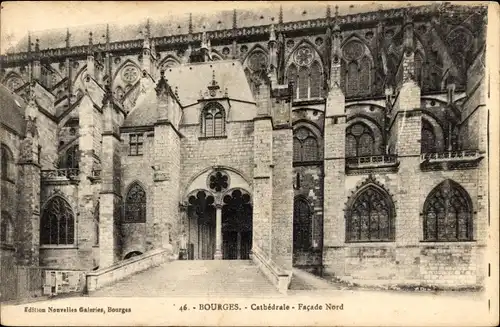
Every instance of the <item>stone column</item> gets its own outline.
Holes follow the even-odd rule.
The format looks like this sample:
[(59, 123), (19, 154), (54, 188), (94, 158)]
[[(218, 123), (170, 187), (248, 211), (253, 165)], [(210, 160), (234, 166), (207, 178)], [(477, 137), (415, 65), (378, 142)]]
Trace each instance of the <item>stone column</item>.
[(216, 248), (214, 256), (215, 261), (216, 260), (222, 260), (222, 205), (217, 203), (216, 208)]
[(35, 266), (39, 266), (39, 253), (40, 197), (40, 168), (38, 153), (39, 135), (36, 120), (38, 114), (38, 110), (33, 97), (30, 100), (26, 109), (26, 117), (25, 121), (26, 131), (26, 137), (21, 141), (19, 162), (20, 170), (19, 196), (17, 225), (15, 237), (16, 251), (17, 260), (19, 265)]

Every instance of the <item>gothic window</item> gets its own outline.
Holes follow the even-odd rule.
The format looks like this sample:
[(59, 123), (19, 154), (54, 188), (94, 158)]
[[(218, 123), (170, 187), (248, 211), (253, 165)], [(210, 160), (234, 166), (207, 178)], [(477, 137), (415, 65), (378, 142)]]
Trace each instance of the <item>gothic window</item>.
[(352, 40), (343, 47), (343, 55), (346, 73), (344, 74), (345, 80), (345, 92), (348, 97), (369, 95), (371, 92), (371, 84), (372, 86), (371, 77), (371, 60), (365, 52), (365, 46), (359, 41)]
[(143, 155), (143, 134), (130, 134), (129, 137), (129, 155), (132, 156), (139, 156)]
[(78, 169), (79, 167), (79, 148), (78, 144), (76, 144), (67, 149), (63, 155), (59, 158), (58, 168), (61, 169)]
[(74, 243), (75, 224), (73, 212), (68, 202), (59, 196), (54, 196), (48, 203), (43, 211), (40, 230), (40, 243), (43, 245), (68, 245)]
[(389, 195), (372, 185), (369, 185), (361, 190), (356, 196), (347, 211), (346, 219), (346, 238), (347, 242), (394, 241), (394, 211), (392, 202)]
[(1, 172), (2, 170), (1, 176), (3, 180), (7, 180), (12, 181), (14, 180), (14, 159), (13, 155), (11, 151), (6, 145), (2, 144), (1, 147)]
[(220, 104), (216, 103), (210, 103), (203, 109), (202, 114), (202, 136), (207, 137), (212, 137), (223, 136), (225, 133), (225, 113), (224, 109)]
[(346, 157), (369, 156), (373, 155), (375, 152), (374, 141), (374, 137), (373, 133), (369, 127), (364, 124), (360, 123), (355, 123), (347, 129), (346, 138)]
[(99, 231), (100, 213), (100, 205), (99, 200), (94, 210), (94, 216), (93, 220), (94, 226), (94, 244), (95, 246), (99, 245)]
[(2, 216), (0, 227), (0, 243), (11, 245), (13, 245), (14, 241), (13, 232), (13, 224), (12, 220), (10, 216), (7, 212), (3, 211), (2, 214), (1, 212)]
[(146, 222), (146, 193), (142, 187), (138, 183), (134, 183), (130, 187), (126, 197), (124, 223), (142, 223)]
[(464, 189), (456, 183), (450, 180), (446, 180), (434, 188), (426, 199), (424, 206), (424, 240), (429, 241), (465, 241), (472, 240), (472, 218), (473, 211), (470, 197)]
[(287, 78), (288, 82), (293, 81), (295, 89), (294, 91), (296, 100), (305, 100), (313, 98), (321, 98), (323, 95), (323, 76), (321, 63), (315, 51), (308, 46), (305, 45), (298, 48), (294, 53), (292, 57), (293, 61), (287, 69)]
[(437, 142), (433, 127), (432, 126), (427, 120), (423, 119), (422, 121), (421, 138), (421, 153), (432, 153), (437, 152), (437, 146), (436, 142)]
[(315, 135), (311, 131), (311, 130), (305, 127), (300, 127), (294, 132), (293, 147), (293, 162), (302, 162), (315, 161), (319, 160), (319, 148), (317, 139)]
[(295, 199), (294, 203), (293, 224), (293, 244), (294, 250), (307, 250), (311, 248), (312, 228), (312, 213), (310, 207), (308, 203), (305, 199), (299, 197)]

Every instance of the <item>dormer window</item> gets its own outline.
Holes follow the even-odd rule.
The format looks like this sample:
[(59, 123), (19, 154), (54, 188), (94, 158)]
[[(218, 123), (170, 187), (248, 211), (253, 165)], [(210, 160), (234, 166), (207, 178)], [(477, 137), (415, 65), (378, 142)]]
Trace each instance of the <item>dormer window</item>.
[(219, 137), (225, 135), (225, 111), (223, 107), (218, 103), (210, 103), (206, 105), (202, 112), (202, 125), (201, 135), (204, 137)]

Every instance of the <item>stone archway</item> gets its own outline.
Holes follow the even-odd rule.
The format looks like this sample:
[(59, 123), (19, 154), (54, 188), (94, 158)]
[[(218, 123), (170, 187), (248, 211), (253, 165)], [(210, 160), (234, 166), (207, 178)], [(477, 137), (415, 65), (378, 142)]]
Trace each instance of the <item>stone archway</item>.
[(252, 208), (250, 195), (245, 190), (235, 189), (227, 192), (223, 198), (222, 215), (222, 251), (223, 259), (228, 260), (235, 260), (239, 259), (246, 260), (250, 259), (250, 253), (252, 246)]
[(216, 225), (214, 201), (214, 196), (209, 192), (205, 190), (198, 190), (188, 197), (188, 203), (187, 212), (188, 216), (187, 225), (187, 245), (188, 259), (194, 259), (209, 260), (214, 259), (216, 242)]
[(185, 237), (181, 250), (187, 250), (187, 259), (194, 259), (208, 260), (217, 259), (249, 259), (252, 243), (252, 212), (251, 197), (242, 178), (234, 172), (218, 168), (200, 175), (192, 182), (197, 188), (190, 187), (190, 191), (185, 198), (184, 209), (186, 219), (183, 220), (181, 228)]

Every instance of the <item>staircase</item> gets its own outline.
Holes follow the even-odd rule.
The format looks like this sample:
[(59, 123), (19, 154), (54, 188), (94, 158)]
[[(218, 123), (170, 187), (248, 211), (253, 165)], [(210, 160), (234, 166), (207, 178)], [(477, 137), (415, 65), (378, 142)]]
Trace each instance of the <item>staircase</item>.
[(239, 297), (279, 295), (276, 289), (250, 260), (178, 260), (157, 266), (131, 276), (107, 287), (92, 292), (89, 296), (104, 297), (110, 296), (125, 297), (130, 296), (141, 297), (199, 296), (207, 297), (216, 296), (232, 296)]

